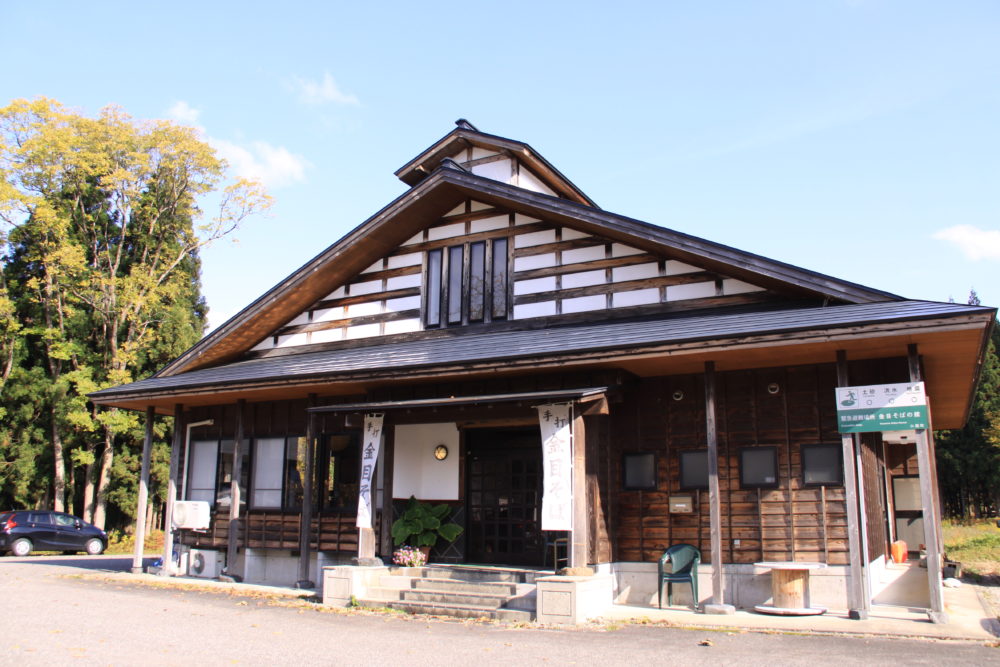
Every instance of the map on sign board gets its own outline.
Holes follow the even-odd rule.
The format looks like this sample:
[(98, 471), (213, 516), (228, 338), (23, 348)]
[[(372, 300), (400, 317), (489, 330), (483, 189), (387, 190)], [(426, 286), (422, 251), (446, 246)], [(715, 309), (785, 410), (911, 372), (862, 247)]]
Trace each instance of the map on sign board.
[(835, 388), (838, 428), (839, 433), (851, 433), (927, 429), (929, 425), (926, 396), (923, 382), (904, 383)]

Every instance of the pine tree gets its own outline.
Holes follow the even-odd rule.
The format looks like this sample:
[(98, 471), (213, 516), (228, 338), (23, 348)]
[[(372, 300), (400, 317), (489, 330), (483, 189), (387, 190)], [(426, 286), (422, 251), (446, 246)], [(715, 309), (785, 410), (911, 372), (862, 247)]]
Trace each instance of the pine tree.
[[(1000, 420), (1000, 329), (995, 326), (989, 343), (969, 419), (962, 429), (938, 432), (935, 436), (940, 490), (947, 514), (957, 518), (968, 518), (995, 514), (1000, 507), (1000, 447), (990, 441), (990, 427)], [(979, 305), (978, 295), (972, 289), (967, 302), (971, 305)]]

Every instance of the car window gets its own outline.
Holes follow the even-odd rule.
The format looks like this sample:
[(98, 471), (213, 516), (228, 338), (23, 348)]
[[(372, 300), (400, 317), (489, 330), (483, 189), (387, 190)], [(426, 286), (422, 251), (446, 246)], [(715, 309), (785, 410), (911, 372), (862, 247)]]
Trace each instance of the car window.
[(54, 516), (56, 525), (67, 527), (71, 527), (75, 525), (76, 519), (71, 516), (63, 514), (55, 514)]
[(47, 512), (37, 512), (35, 513), (30, 513), (28, 519), (29, 522), (40, 524), (47, 524), (51, 525), (52, 521), (51, 517), (51, 513)]

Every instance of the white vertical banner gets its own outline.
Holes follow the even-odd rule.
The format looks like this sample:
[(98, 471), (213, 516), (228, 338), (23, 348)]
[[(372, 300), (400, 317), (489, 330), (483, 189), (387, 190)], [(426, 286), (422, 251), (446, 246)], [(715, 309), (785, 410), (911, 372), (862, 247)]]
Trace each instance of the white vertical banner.
[(371, 494), (374, 472), (378, 457), (382, 438), (383, 414), (365, 414), (361, 469), (356, 527), (373, 529)]
[(543, 488), (541, 529), (545, 531), (572, 531), (573, 503), (573, 462), (572, 405), (567, 403), (538, 406), (543, 456)]

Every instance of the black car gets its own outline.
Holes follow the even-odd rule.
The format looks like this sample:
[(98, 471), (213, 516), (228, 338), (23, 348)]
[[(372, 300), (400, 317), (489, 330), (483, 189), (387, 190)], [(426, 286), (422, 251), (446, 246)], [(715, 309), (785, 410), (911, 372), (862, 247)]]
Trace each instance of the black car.
[(61, 551), (69, 553), (84, 551), (88, 554), (95, 555), (101, 554), (107, 547), (107, 534), (102, 530), (74, 516), (60, 512), (48, 511), (22, 510), (0, 513), (0, 553), (5, 551), (15, 556), (28, 556), (33, 550), (48, 551)]

